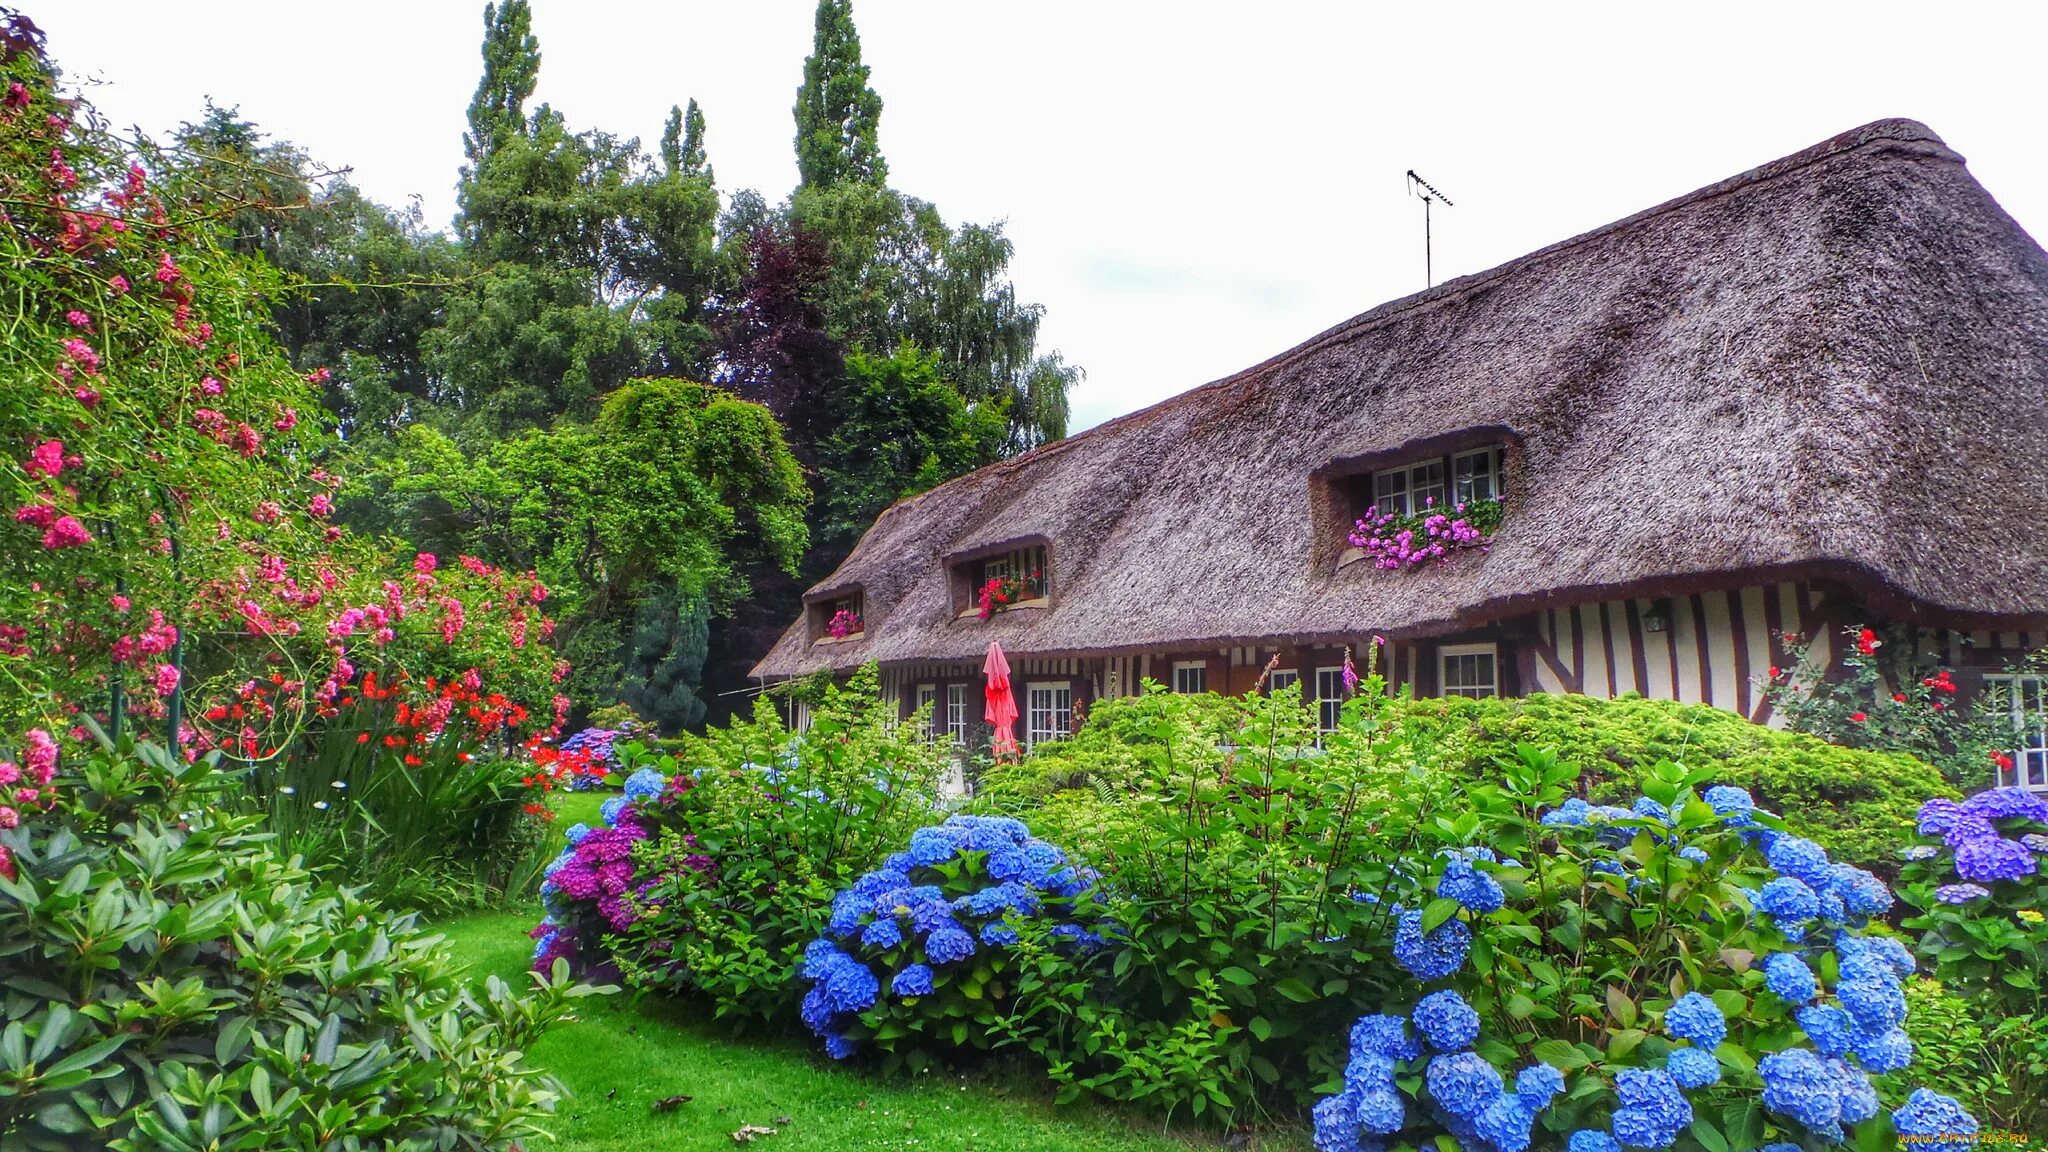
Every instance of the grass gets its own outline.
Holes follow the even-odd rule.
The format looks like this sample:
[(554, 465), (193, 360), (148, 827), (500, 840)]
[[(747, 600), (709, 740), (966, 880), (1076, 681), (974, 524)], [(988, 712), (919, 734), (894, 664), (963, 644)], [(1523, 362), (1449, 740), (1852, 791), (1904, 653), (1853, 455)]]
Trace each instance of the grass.
[[(739, 1040), (687, 1017), (680, 1005), (647, 997), (637, 1008), (626, 995), (584, 1001), (577, 1021), (553, 1029), (528, 1055), (571, 1089), (553, 1124), (561, 1152), (733, 1148), (733, 1132), (748, 1124), (780, 1129), (765, 1145), (777, 1152), (841, 1152), (856, 1149), (926, 1148), (962, 1152), (1195, 1152), (1222, 1147), (1212, 1139), (1171, 1137), (1093, 1104), (1056, 1108), (1045, 1097), (987, 1078), (941, 1073), (888, 1077), (856, 1068), (835, 1066), (811, 1045), (784, 1039)], [(437, 926), (474, 974), (522, 982), (532, 948), (525, 934), (538, 913), (500, 912), (471, 914)], [(1292, 1138), (1238, 1146), (1273, 1151), (1306, 1147)], [(676, 1094), (693, 1097), (667, 1114), (654, 1112), (653, 1103)]]

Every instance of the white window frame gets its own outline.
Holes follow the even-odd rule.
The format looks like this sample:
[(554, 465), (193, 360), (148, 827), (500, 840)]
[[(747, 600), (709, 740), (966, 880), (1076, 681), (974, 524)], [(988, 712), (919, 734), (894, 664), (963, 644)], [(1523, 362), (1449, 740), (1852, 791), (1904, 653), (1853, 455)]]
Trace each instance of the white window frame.
[[(1339, 723), (1343, 703), (1348, 695), (1344, 687), (1342, 665), (1318, 666), (1315, 670), (1315, 701), (1317, 705), (1318, 730), (1324, 732), (1335, 731)], [(1329, 691), (1334, 686), (1334, 695)]]
[(914, 714), (919, 711), (924, 712), (923, 733), (928, 743), (936, 740), (936, 727), (933, 721), (936, 710), (937, 688), (936, 683), (918, 683), (914, 690)]
[(1996, 674), (1984, 676), (1987, 710), (2004, 711), (2010, 716), (2016, 736), (2015, 746), (2007, 750), (2014, 763), (2013, 769), (1996, 768), (1996, 783), (2000, 786), (2016, 786), (2038, 791), (2048, 791), (2048, 676)]
[[(1448, 482), (1442, 458), (1430, 458), (1403, 467), (1377, 470), (1372, 473), (1372, 505), (1380, 515), (1420, 515), (1424, 510), (1424, 499), (1434, 499), (1431, 508), (1440, 509), (1447, 503)], [(1399, 499), (1399, 507), (1389, 506), (1394, 499)], [(1397, 477), (1399, 486), (1390, 483)]]
[(945, 685), (946, 731), (954, 744), (964, 746), (968, 739), (968, 685), (963, 683), (953, 683)]
[[(1055, 742), (1066, 739), (1072, 732), (1072, 684), (1067, 681), (1042, 681), (1026, 683), (1025, 742), (1027, 749), (1042, 741)], [(1046, 693), (1048, 698), (1041, 708), (1040, 692)]]
[[(1458, 454), (1452, 457), (1450, 479), (1450, 498), (1453, 505), (1481, 500), (1499, 500), (1504, 492), (1500, 451), (1493, 447)], [(1483, 461), (1486, 490), (1483, 494), (1475, 491), (1474, 481), (1480, 478), (1479, 473), (1472, 471), (1461, 477), (1461, 472), (1468, 472), (1467, 465)]]
[(1268, 696), (1288, 691), (1292, 691), (1299, 696), (1300, 686), (1300, 674), (1297, 668), (1275, 668), (1268, 674), (1266, 689)]
[[(1442, 645), (1437, 649), (1438, 693), (1442, 697), (1460, 696), (1477, 699), (1501, 696), (1499, 644), (1495, 643)], [(1454, 658), (1484, 656), (1490, 658), (1493, 676), (1489, 682), (1484, 684), (1474, 683), (1454, 688), (1450, 686), (1450, 667)]]
[[(1207, 661), (1176, 661), (1171, 665), (1173, 691), (1178, 694), (1193, 694), (1207, 691), (1206, 679)], [(1182, 672), (1194, 672), (1200, 680), (1200, 686), (1190, 690), (1183, 687), (1182, 680)]]

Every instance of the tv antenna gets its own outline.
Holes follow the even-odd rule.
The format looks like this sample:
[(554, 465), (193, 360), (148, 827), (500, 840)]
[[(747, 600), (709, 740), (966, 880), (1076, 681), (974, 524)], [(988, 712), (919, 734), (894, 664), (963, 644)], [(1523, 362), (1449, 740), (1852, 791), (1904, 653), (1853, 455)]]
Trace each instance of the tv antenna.
[(1433, 286), (1431, 219), (1431, 203), (1438, 199), (1448, 206), (1454, 206), (1453, 202), (1411, 169), (1406, 171), (1407, 187), (1410, 194), (1420, 197), (1425, 209), (1425, 260), (1426, 288)]

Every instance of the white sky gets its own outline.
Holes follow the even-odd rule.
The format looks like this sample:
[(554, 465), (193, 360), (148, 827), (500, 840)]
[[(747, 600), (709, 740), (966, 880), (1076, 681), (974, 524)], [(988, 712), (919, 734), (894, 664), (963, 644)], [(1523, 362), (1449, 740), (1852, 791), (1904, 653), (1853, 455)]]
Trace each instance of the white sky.
[[(936, 202), (950, 222), (1007, 220), (1020, 296), (1048, 307), (1041, 342), (1089, 370), (1073, 400), (1077, 430), (1250, 365), (1365, 309), (1422, 288), (1421, 203), (1406, 196), (1402, 172), (1413, 167), (1457, 202), (1436, 212), (1436, 279), (1478, 271), (1884, 116), (1916, 117), (1940, 133), (2024, 227), (2048, 237), (2048, 159), (2041, 128), (2048, 4), (1697, 4), (1437, 4), (856, 0), (855, 16), (884, 110), (880, 138), (896, 188)], [(353, 176), (371, 194), (394, 205), (417, 193), (435, 223), (451, 217), (464, 111), (478, 77), (482, 0), (353, 0), (345, 4), (268, 0), (25, 0), (59, 62), (113, 120), (159, 132), (195, 115), (207, 94)], [(790, 109), (812, 32), (810, 0), (533, 0), (543, 62), (538, 92), (579, 128), (599, 127), (654, 143), (670, 104), (699, 99), (721, 191), (754, 186), (776, 201), (795, 183)]]

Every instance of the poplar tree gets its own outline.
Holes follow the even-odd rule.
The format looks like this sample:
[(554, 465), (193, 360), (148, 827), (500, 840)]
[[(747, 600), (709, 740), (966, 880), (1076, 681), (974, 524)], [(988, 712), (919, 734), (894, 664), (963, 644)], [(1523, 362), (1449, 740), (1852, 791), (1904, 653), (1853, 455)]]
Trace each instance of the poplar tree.
[(708, 183), (715, 183), (715, 176), (707, 160), (705, 148), (705, 120), (697, 103), (693, 98), (688, 101), (687, 110), (673, 105), (662, 136), (660, 153), (666, 173), (701, 178)]
[(813, 52), (806, 61), (794, 111), (797, 130), (795, 140), (801, 184), (806, 187), (824, 188), (845, 182), (857, 182), (880, 188), (887, 184), (887, 165), (879, 150), (877, 132), (883, 102), (868, 84), (869, 69), (861, 60), (860, 42), (852, 17), (850, 0), (820, 0), (816, 11)]

